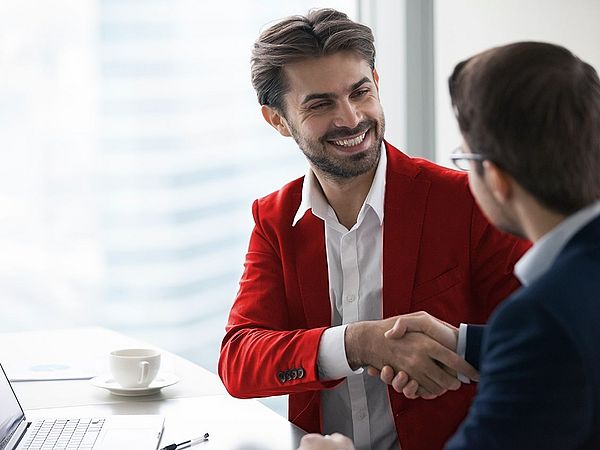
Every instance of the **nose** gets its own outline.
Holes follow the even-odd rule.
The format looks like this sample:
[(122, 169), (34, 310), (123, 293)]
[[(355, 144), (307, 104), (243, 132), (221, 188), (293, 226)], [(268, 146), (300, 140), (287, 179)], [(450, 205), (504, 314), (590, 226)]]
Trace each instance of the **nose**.
[(355, 128), (361, 121), (363, 117), (362, 113), (358, 107), (358, 105), (356, 105), (350, 100), (346, 99), (338, 103), (338, 107), (336, 109), (336, 113), (333, 124), (336, 127), (340, 127)]

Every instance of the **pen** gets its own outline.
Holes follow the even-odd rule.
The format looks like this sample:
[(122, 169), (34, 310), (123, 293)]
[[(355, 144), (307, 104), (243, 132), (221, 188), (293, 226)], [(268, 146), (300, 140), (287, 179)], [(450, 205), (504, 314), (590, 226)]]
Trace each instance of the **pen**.
[(210, 433), (205, 433), (204, 435), (199, 437), (182, 442), (178, 444), (173, 443), (162, 448), (159, 450), (175, 450), (184, 447), (189, 447), (201, 442), (208, 440), (209, 434)]

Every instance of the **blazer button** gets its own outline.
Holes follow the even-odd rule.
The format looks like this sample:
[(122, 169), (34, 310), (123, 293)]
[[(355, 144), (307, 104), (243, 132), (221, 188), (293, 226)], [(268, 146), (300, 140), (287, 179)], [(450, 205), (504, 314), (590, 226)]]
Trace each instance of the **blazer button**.
[(297, 371), (297, 375), (298, 379), (300, 379), (304, 377), (305, 373), (304, 369), (302, 368), (298, 368)]
[(296, 369), (292, 369), (291, 372), (291, 379), (294, 380), (298, 378), (298, 371)]
[(285, 373), (285, 380), (287, 381), (291, 381), (292, 379), (291, 375), (290, 370), (286, 370)]
[(285, 374), (283, 371), (280, 371), (277, 375), (278, 378), (281, 383), (285, 383), (286, 379)]

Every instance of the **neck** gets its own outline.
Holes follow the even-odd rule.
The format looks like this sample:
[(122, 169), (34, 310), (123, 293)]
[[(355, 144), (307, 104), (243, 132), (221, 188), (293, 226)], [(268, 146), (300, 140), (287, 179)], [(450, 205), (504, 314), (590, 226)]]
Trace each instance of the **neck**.
[(567, 216), (548, 209), (541, 205), (534, 199), (528, 196), (516, 205), (515, 208), (524, 233), (528, 239), (535, 243), (564, 220)]
[(313, 171), (320, 184), (324, 195), (335, 212), (340, 223), (345, 226), (348, 230), (352, 228), (356, 222), (361, 208), (371, 187), (376, 169), (376, 166), (373, 169), (361, 175), (346, 180), (335, 179), (314, 168)]

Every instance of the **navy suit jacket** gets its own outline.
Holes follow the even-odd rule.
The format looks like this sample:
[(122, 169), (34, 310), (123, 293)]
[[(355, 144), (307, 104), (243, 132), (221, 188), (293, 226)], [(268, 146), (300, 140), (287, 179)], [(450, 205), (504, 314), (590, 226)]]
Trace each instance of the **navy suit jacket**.
[(481, 380), (476, 397), (467, 417), (456, 434), (447, 445), (448, 450), (473, 449), (600, 449), (600, 218), (596, 218), (579, 231), (567, 244), (548, 271), (532, 284), (517, 291), (498, 308), (484, 332), (481, 360)]
[(479, 371), (480, 361), (481, 347), (484, 333), (486, 326), (484, 325), (475, 325), (467, 324), (467, 331), (465, 353), (465, 360), (471, 364), (475, 368)]

